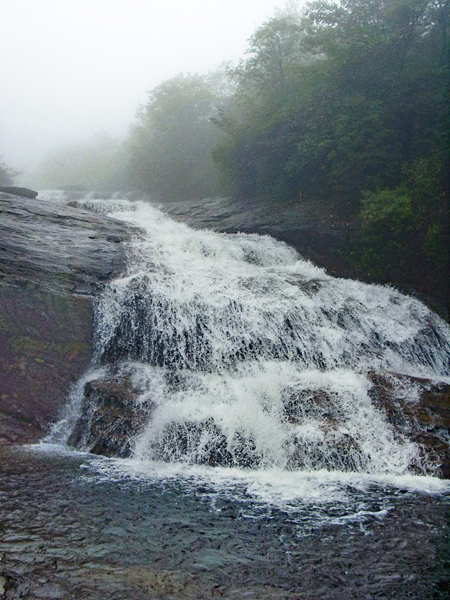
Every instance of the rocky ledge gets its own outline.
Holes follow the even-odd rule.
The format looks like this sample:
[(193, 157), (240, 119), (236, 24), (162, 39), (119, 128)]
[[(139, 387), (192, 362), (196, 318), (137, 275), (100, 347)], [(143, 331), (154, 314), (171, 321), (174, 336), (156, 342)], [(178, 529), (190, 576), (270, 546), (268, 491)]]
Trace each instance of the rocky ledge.
[[(418, 459), (410, 467), (417, 475), (433, 475), (450, 480), (450, 384), (386, 372), (369, 372), (367, 376), (370, 383), (369, 396), (391, 425), (395, 436), (401, 444), (406, 439), (417, 444), (419, 451)], [(134, 440), (151, 420), (156, 404), (132, 383), (132, 373), (112, 366), (101, 378), (90, 381), (85, 385), (82, 415), (78, 420), (68, 442), (73, 447), (96, 454), (112, 457), (127, 457), (131, 455)], [(209, 453), (204, 454), (203, 463), (212, 466), (254, 466), (254, 457), (247, 456), (244, 447), (236, 454), (231, 455), (227, 447), (226, 439), (212, 419), (199, 422), (187, 422), (178, 428), (175, 424), (170, 433), (182, 440), (188, 430), (191, 437), (201, 437), (203, 433), (214, 433), (215, 444), (210, 444)], [(321, 415), (324, 432), (331, 431), (340, 423), (339, 407), (333, 405), (333, 400), (325, 390), (307, 394), (301, 400), (302, 408), (299, 414), (296, 402), (286, 401), (284, 417), (287, 427), (298, 425), (305, 410)], [(357, 441), (349, 437), (336, 446), (334, 456), (328, 457), (329, 466), (349, 470), (357, 470), (358, 455), (360, 451)], [(294, 470), (304, 468), (305, 451), (293, 456), (287, 468)], [(314, 451), (311, 447), (308, 457), (308, 464), (314, 463)], [(400, 389), (413, 391), (412, 395), (402, 394)], [(162, 452), (159, 458), (164, 461), (170, 459)], [(317, 467), (320, 468), (321, 457), (317, 456)], [(356, 461), (352, 465), (352, 455)]]
[(89, 363), (92, 353), (94, 299), (108, 281), (120, 273), (125, 267), (124, 243), (129, 239), (130, 230), (117, 221), (79, 209), (43, 200), (26, 198), (0, 192), (0, 443), (28, 443), (38, 441), (56, 418), (72, 383), (76, 381)]

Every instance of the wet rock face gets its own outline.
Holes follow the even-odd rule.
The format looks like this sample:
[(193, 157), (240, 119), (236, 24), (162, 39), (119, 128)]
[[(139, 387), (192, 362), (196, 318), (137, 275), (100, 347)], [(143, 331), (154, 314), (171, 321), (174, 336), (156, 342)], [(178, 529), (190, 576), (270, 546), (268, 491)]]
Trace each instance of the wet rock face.
[[(419, 475), (429, 474), (450, 480), (450, 385), (393, 373), (373, 373), (367, 374), (373, 386), (369, 393), (377, 408), (383, 412), (400, 440), (407, 438), (417, 444), (420, 450), (420, 464), (411, 466)], [(132, 384), (132, 372), (113, 367), (102, 378), (86, 383), (80, 417), (68, 442), (73, 447), (100, 455), (125, 458), (131, 455), (133, 440), (151, 420), (155, 405), (149, 400), (141, 401), (142, 391)], [(202, 446), (202, 455), (198, 457), (198, 463), (213, 466), (252, 468), (258, 467), (260, 458), (252, 445), (236, 439), (232, 450), (228, 446), (226, 437), (211, 418), (200, 422), (172, 423), (152, 449), (157, 460), (172, 462), (185, 459), (190, 447), (197, 447), (200, 439), (206, 434), (210, 441)], [(306, 468), (321, 469), (326, 462), (329, 468), (347, 471), (357, 471), (365, 468), (365, 458), (356, 441), (349, 434), (338, 440), (332, 452), (324, 446), (317, 445), (309, 447), (299, 442), (291, 456), (287, 468), (294, 470)], [(320, 416), (325, 430), (334, 431), (341, 420), (338, 404), (325, 392), (313, 391), (295, 399), (287, 399), (284, 417), (289, 424), (299, 425), (306, 416)], [(415, 393), (402, 395), (400, 388), (411, 390), (411, 382), (415, 387)]]
[(130, 230), (114, 220), (91, 214), (86, 211), (52, 203), (0, 193), (0, 443), (26, 443), (38, 441), (46, 432), (54, 421), (70, 387), (79, 377), (88, 364), (92, 353), (93, 321), (93, 301), (107, 281), (120, 273), (125, 265), (124, 242), (129, 238)]
[(87, 365), (91, 354), (91, 342), (93, 333), (92, 316), (93, 311), (92, 298), (40, 290), (32, 287), (7, 285), (2, 281), (0, 290), (0, 443), (26, 443), (38, 441), (56, 419), (59, 407), (64, 401), (69, 388)]
[[(445, 479), (450, 479), (450, 384), (441, 383), (435, 383), (429, 380), (411, 377), (407, 375), (371, 373), (369, 377), (374, 385), (369, 393), (376, 405), (384, 411), (388, 420), (397, 432), (406, 430), (410, 439), (419, 445), (421, 453), (430, 474), (436, 474)], [(415, 398), (399, 395), (398, 390), (403, 382), (413, 383), (416, 387), (417, 393)]]
[(34, 199), (38, 196), (38, 192), (27, 188), (17, 187), (12, 187), (0, 187), (0, 192), (2, 192), (26, 198)]
[(113, 219), (90, 213), (89, 211), (41, 200), (32, 201), (0, 192), (0, 279), (8, 283), (25, 284), (34, 283), (37, 287), (55, 292), (95, 295), (103, 288), (104, 284), (123, 270), (125, 262), (123, 242), (129, 239), (130, 231), (125, 225)]
[(89, 382), (85, 385), (84, 397), (81, 414), (69, 439), (68, 444), (79, 449), (88, 450), (94, 454), (112, 457), (128, 457), (131, 453), (131, 446), (132, 440), (147, 422), (153, 408), (152, 402), (139, 402), (139, 392), (132, 384), (128, 377), (119, 375), (114, 375)]

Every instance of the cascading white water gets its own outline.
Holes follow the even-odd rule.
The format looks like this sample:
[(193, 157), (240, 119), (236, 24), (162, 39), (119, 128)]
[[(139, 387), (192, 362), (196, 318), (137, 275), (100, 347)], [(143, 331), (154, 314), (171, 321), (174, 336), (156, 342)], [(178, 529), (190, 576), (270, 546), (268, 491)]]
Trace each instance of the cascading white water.
[[(194, 230), (171, 219), (147, 203), (115, 200), (101, 201), (90, 198), (81, 202), (90, 208), (125, 221), (142, 229), (129, 245), (128, 272), (107, 287), (98, 306), (96, 354), (97, 365), (114, 362), (129, 373), (135, 386), (143, 392), (139, 401), (152, 403), (151, 419), (134, 441), (134, 455), (137, 459), (247, 467), (313, 470), (322, 469), (403, 475), (419, 459), (417, 446), (393, 429), (370, 399), (368, 371), (389, 371), (440, 380), (450, 377), (450, 328), (418, 301), (390, 289), (332, 277), (302, 258), (293, 249), (267, 236), (237, 234), (233, 235)], [(415, 401), (414, 384), (399, 391)]]

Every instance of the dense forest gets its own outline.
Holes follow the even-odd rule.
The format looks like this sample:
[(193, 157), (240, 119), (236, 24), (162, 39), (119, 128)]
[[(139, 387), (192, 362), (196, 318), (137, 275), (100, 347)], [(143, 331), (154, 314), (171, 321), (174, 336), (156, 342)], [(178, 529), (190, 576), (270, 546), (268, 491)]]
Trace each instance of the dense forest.
[(354, 251), (359, 270), (371, 279), (397, 282), (410, 281), (417, 286), (423, 278), (438, 286), (443, 278), (448, 279), (449, 233), (449, 2), (444, 0), (345, 0), (340, 3), (320, 1), (309, 4), (302, 15), (286, 14), (264, 24), (250, 40), (249, 56), (232, 74), (237, 86), (232, 103), (214, 120), (226, 134), (214, 151), (215, 160), (227, 176), (235, 193), (255, 197), (267, 196), (282, 202), (316, 202), (343, 221), (350, 221), (358, 233)]
[(250, 39), (247, 53), (238, 66), (227, 65), (208, 75), (180, 75), (164, 82), (150, 93), (147, 104), (141, 107), (126, 140), (119, 142), (101, 136), (88, 145), (73, 147), (48, 157), (39, 172), (40, 183), (49, 185), (79, 183), (92, 188), (133, 189), (160, 200), (228, 195), (259, 201), (288, 204), (307, 203), (317, 206), (353, 234), (348, 251), (357, 273), (369, 280), (406, 284), (421, 289), (446, 287), (449, 276), (449, 191), (450, 85), (449, 22), (450, 0), (318, 0), (297, 11), (296, 7), (277, 12), (275, 17), (262, 24)]

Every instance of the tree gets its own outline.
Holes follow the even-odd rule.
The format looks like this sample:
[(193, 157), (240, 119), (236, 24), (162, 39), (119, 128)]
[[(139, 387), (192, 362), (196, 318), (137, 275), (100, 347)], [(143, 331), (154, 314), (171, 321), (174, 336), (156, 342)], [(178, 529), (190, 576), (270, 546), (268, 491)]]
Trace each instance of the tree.
[(237, 87), (232, 101), (214, 121), (226, 136), (214, 151), (214, 159), (228, 178), (232, 187), (238, 194), (250, 196), (267, 196), (286, 199), (295, 194), (295, 182), (286, 168), (295, 142), (296, 136), (292, 121), (287, 113), (288, 106), (296, 92), (296, 74), (299, 67), (309, 62), (310, 55), (302, 51), (299, 15), (295, 12), (285, 12), (263, 24), (249, 40), (248, 59), (227, 72)]
[(305, 57), (301, 48), (301, 27), (297, 15), (286, 15), (281, 17), (273, 18), (261, 26), (249, 40), (250, 45), (247, 51), (249, 58), (238, 67), (234, 74), (239, 83), (239, 92), (241, 96), (248, 94), (253, 101), (262, 100), (266, 108), (275, 108), (284, 102), (291, 87), (291, 72)]
[(445, 0), (343, 0), (339, 3), (331, 0), (319, 0), (308, 5), (301, 19), (297, 14), (269, 20), (250, 38), (249, 57), (232, 74), (238, 83), (233, 109), (219, 123), (227, 136), (215, 155), (218, 163), (244, 194), (288, 200), (316, 196), (347, 217), (358, 213), (364, 192), (385, 187), (392, 189), (401, 184), (404, 163), (411, 164), (428, 155), (437, 144), (443, 149), (442, 126), (447, 111), (445, 97), (449, 72), (442, 57), (447, 45), (448, 20), (445, 16)]
[(132, 130), (129, 141), (131, 160), (130, 169), (133, 185), (138, 189), (162, 200), (204, 197), (214, 195), (221, 191), (219, 173), (213, 162), (211, 154), (212, 150), (222, 135), (211, 122), (211, 118), (226, 92), (222, 83), (222, 75), (218, 73), (207, 76), (189, 75), (180, 75), (163, 83), (151, 92), (148, 103), (139, 110), (137, 123)]
[(279, 202), (297, 201), (317, 204), (361, 232), (362, 240), (360, 258), (362, 271), (379, 280), (409, 282), (420, 288), (448, 289), (450, 244), (450, 63), (448, 43), (450, 0), (317, 0), (305, 6), (302, 16), (285, 14), (264, 24), (250, 39), (248, 58), (230, 73), (238, 85), (233, 101), (217, 121), (225, 136), (214, 154), (216, 161), (232, 183), (237, 194)]

